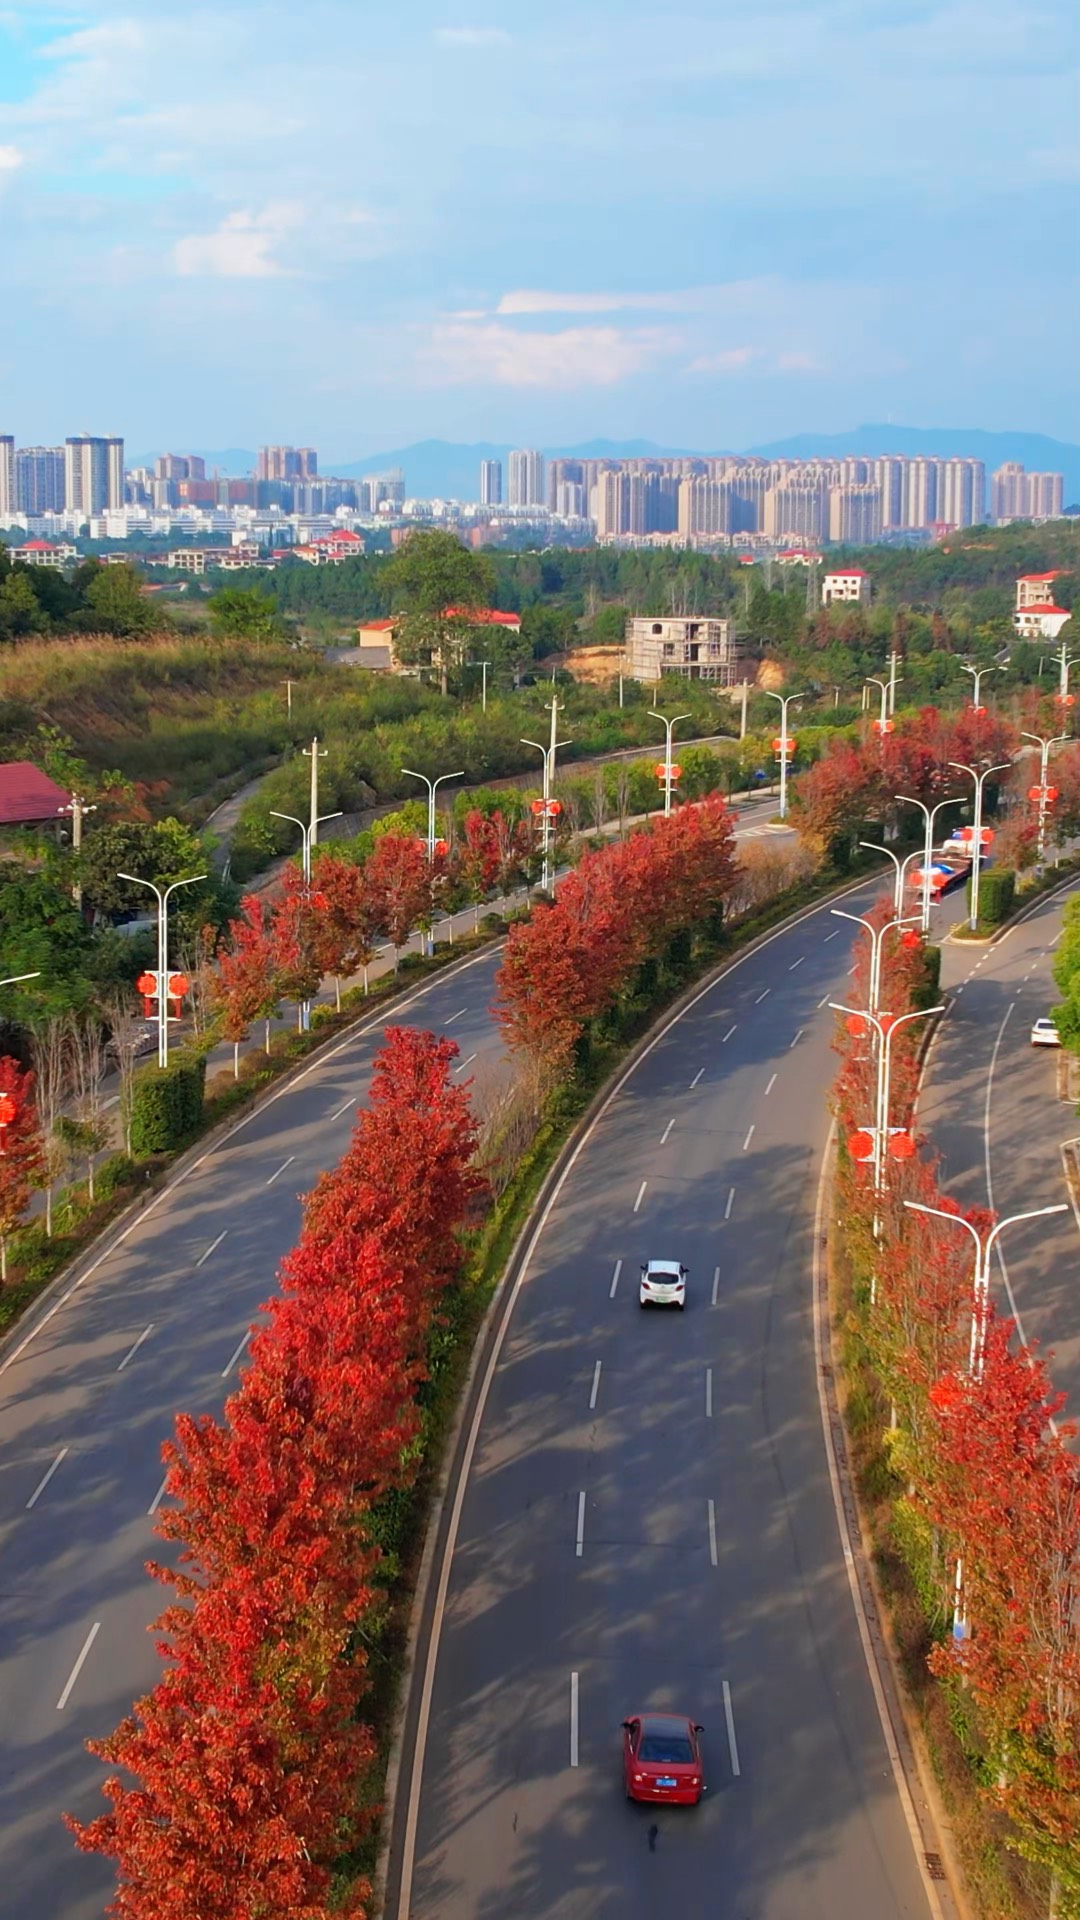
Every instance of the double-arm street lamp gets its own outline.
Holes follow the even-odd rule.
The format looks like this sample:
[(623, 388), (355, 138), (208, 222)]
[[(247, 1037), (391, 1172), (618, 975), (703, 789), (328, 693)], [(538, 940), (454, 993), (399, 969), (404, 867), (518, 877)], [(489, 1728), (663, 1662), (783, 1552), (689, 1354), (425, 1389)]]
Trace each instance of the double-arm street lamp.
[(986, 780), (996, 773), (1008, 770), (1010, 763), (1001, 763), (981, 771), (965, 764), (949, 762), (955, 770), (967, 772), (974, 780), (974, 808), (972, 832), (972, 847), (973, 859), (971, 883), (971, 905), (969, 917), (969, 927), (972, 932), (976, 930), (978, 915), (979, 887), (982, 861), (982, 833), (983, 793)]
[(981, 699), (981, 681), (983, 676), (991, 672), (1006, 670), (1003, 665), (995, 664), (978, 667), (974, 667), (960, 662), (962, 670), (970, 674), (973, 678), (973, 693), (972, 698), (973, 708), (976, 713), (982, 713), (984, 709)]
[(666, 740), (663, 784), (664, 796), (664, 815), (669, 818), (671, 811), (674, 767), (673, 762), (673, 729), (681, 721), (692, 718), (691, 714), (681, 714), (667, 718), (652, 708), (651, 717), (657, 718), (665, 728)]
[(831, 912), (836, 917), (841, 917), (861, 926), (868, 934), (871, 944), (871, 968), (868, 998), (870, 1014), (876, 1014), (879, 1006), (881, 970), (881, 955), (884, 936), (898, 927), (913, 926), (919, 916), (898, 916), (877, 929), (869, 919), (832, 907)]
[(309, 824), (296, 817), (271, 809), (271, 816), (282, 819), (298, 827), (302, 838), (302, 872), (305, 883), (309, 885), (312, 877), (312, 849), (317, 837), (318, 827), (328, 821), (341, 816), (341, 810), (316, 818)]
[(890, 1099), (892, 1042), (898, 1031), (912, 1021), (942, 1013), (945, 1008), (940, 1005), (927, 1009), (918, 1009), (896, 1017), (886, 1013), (878, 1014), (829, 1002), (830, 1006), (853, 1021), (864, 1022), (874, 1030), (877, 1038), (877, 1084), (875, 1121), (872, 1129), (873, 1147), (872, 1157), (875, 1197), (874, 1238), (880, 1238), (886, 1152), (890, 1135)]
[(781, 821), (787, 818), (787, 792), (788, 770), (792, 752), (792, 742), (788, 732), (788, 711), (790, 706), (800, 704), (806, 696), (792, 695), (783, 696), (765, 689), (766, 695), (779, 703), (781, 707), (781, 728), (779, 740), (780, 778), (779, 814)]
[(886, 855), (893, 863), (895, 871), (894, 888), (894, 913), (899, 916), (903, 914), (905, 884), (907, 868), (913, 860), (920, 857), (919, 850), (914, 850), (902, 859), (891, 849), (883, 845), (860, 841), (859, 846)]
[(543, 762), (542, 816), (542, 865), (541, 886), (547, 892), (552, 880), (551, 844), (553, 817), (553, 791), (556, 754), (558, 747), (569, 743), (557, 740), (558, 697), (553, 693), (552, 701), (547, 705), (551, 715), (550, 738), (547, 745), (522, 737), (522, 743), (530, 746), (541, 753)]
[(157, 980), (158, 1057), (158, 1067), (165, 1068), (168, 1064), (168, 988), (169, 984), (167, 911), (170, 895), (180, 888), (207, 879), (205, 873), (170, 883), (163, 888), (152, 881), (120, 871), (117, 877), (131, 884), (145, 886), (153, 892), (158, 903)]
[[(447, 781), (464, 777), (464, 770), (457, 770), (432, 778), (419, 771), (402, 767), (402, 772), (423, 782), (428, 787), (428, 824), (426, 844), (429, 864), (434, 861), (437, 840), (436, 827), (436, 793), (437, 787)], [(424, 943), (430, 952), (434, 951), (433, 930)]]
[(1051, 791), (1048, 786), (1048, 768), (1050, 754), (1054, 747), (1066, 743), (1068, 736), (1043, 737), (1022, 729), (1022, 737), (1034, 742), (1040, 749), (1039, 809), (1037, 854), (1038, 862), (1042, 862), (1045, 850), (1047, 817), (1051, 800)]
[(993, 1248), (1004, 1229), (1020, 1222), (1067, 1211), (1066, 1203), (1057, 1203), (1032, 1210), (1027, 1210), (998, 1221), (983, 1236), (963, 1215), (906, 1199), (904, 1204), (911, 1210), (942, 1219), (967, 1231), (975, 1244), (972, 1318), (969, 1351), (968, 1372), (974, 1379), (981, 1380), (983, 1371), (987, 1315), (990, 1285), (990, 1261)]
[(868, 677), (866, 684), (876, 686), (880, 692), (880, 712), (877, 724), (877, 730), (882, 738), (892, 730), (888, 715), (889, 711), (889, 682), (873, 677)]
[(931, 896), (931, 874), (934, 826), (937, 814), (947, 807), (960, 804), (955, 797), (943, 800), (931, 807), (923, 801), (914, 797), (900, 794), (895, 796), (897, 800), (918, 808), (923, 812), (925, 822), (924, 871), (922, 902), (922, 930), (924, 934), (929, 931)]

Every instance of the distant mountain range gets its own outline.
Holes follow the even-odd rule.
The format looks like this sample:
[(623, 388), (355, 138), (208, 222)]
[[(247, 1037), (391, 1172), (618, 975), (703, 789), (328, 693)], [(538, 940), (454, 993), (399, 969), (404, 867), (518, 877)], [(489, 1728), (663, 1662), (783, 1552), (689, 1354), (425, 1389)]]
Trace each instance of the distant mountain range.
[[(989, 474), (1002, 463), (1015, 460), (1031, 470), (1064, 472), (1066, 505), (1080, 501), (1080, 446), (1039, 434), (968, 429), (921, 429), (884, 425), (865, 425), (837, 434), (803, 434), (742, 450), (717, 447), (690, 449), (639, 439), (620, 441), (601, 439), (544, 449), (551, 456), (580, 459), (641, 458), (741, 451), (768, 458), (809, 459), (815, 457), (897, 455), (937, 457), (956, 456), (983, 459)], [(487, 459), (507, 460), (510, 445), (497, 443), (457, 443), (431, 439), (346, 462), (325, 462), (326, 472), (343, 477), (360, 477), (402, 468), (410, 497), (474, 500), (478, 497), (480, 461)], [(256, 456), (251, 449), (229, 448), (217, 450), (183, 449), (200, 453), (208, 469), (240, 476), (253, 470)], [(152, 465), (152, 457), (129, 458), (129, 465)]]

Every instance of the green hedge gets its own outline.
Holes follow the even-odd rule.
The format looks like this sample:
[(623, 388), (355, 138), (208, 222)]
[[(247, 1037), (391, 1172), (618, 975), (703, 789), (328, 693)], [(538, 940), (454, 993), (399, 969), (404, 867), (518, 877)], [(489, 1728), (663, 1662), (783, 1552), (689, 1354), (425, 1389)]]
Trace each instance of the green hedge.
[(137, 1159), (145, 1159), (155, 1154), (173, 1151), (184, 1145), (198, 1133), (202, 1122), (205, 1074), (205, 1057), (180, 1054), (164, 1071), (156, 1065), (142, 1069), (134, 1078), (131, 1095), (130, 1128), (132, 1156)]
[[(1016, 885), (1016, 875), (1013, 869), (995, 867), (981, 872), (979, 883), (979, 906), (976, 932), (989, 932), (1001, 925), (1009, 918), (1013, 910)], [(968, 901), (970, 909), (972, 882), (968, 881)]]

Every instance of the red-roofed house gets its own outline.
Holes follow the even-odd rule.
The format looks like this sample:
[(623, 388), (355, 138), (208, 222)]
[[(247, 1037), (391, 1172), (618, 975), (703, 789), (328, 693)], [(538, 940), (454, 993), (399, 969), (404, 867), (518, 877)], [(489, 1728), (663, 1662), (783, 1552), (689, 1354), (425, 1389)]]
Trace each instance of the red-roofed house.
[(1016, 606), (1018, 611), (1031, 606), (1049, 607), (1054, 602), (1054, 582), (1068, 573), (1068, 569), (1056, 569), (1048, 572), (1020, 576), (1016, 583)]
[(804, 549), (788, 549), (779, 552), (776, 556), (777, 565), (786, 566), (802, 565), (807, 566), (817, 566), (821, 561), (822, 557), (820, 553)]
[(1026, 639), (1047, 638), (1055, 641), (1063, 627), (1072, 616), (1070, 611), (1052, 604), (1032, 603), (1016, 610), (1013, 619), (1019, 637)]
[[(393, 616), (361, 621), (357, 627), (358, 651), (359, 657), (354, 663), (384, 670), (389, 666), (394, 671), (402, 670), (393, 648), (393, 637), (397, 619)], [(469, 610), (451, 607), (446, 610), (449, 618), (478, 627), (493, 627), (516, 633), (520, 632), (522, 617), (517, 613), (493, 609)], [(371, 661), (364, 660), (363, 655), (370, 651)]]
[(862, 569), (852, 568), (845, 571), (825, 573), (822, 586), (822, 604), (826, 606), (834, 602), (863, 605), (869, 604), (871, 595), (871, 584), (869, 575)]
[(40, 768), (29, 762), (0, 763), (0, 827), (55, 823), (62, 810), (70, 806), (70, 795), (49, 778)]
[(60, 568), (78, 559), (78, 549), (72, 544), (55, 544), (40, 540), (33, 540), (13, 549), (10, 554), (11, 561), (20, 561), (27, 565)]

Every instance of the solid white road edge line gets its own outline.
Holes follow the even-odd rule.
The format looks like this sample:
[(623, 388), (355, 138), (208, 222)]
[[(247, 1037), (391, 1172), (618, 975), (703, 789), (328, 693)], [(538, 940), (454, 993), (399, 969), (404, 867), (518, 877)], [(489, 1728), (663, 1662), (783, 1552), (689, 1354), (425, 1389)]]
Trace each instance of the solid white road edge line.
[(61, 1449), (26, 1503), (25, 1511), (31, 1511), (69, 1451), (66, 1446)]
[(239, 1360), (250, 1339), (252, 1330), (250, 1327), (243, 1336), (228, 1363), (221, 1375), (223, 1379), (228, 1377)]
[(265, 1182), (266, 1186), (273, 1184), (295, 1159), (295, 1155), (290, 1155)]
[(92, 1626), (57, 1703), (57, 1711), (63, 1711), (100, 1629), (101, 1621), (95, 1621)]
[(579, 1677), (578, 1672), (572, 1671), (570, 1677), (570, 1766), (576, 1768), (579, 1763)]
[(710, 1498), (707, 1503), (708, 1511), (708, 1521), (710, 1552), (710, 1562), (713, 1567), (718, 1566), (718, 1558), (716, 1524), (714, 1499)]
[(228, 1229), (224, 1229), (203, 1253), (195, 1263), (196, 1268), (200, 1268), (219, 1246), (227, 1235)]
[(623, 1263), (620, 1258), (616, 1262), (609, 1292), (609, 1298), (614, 1299)]
[(634, 1203), (633, 1210), (635, 1214), (639, 1211), (647, 1186), (647, 1180), (643, 1179), (640, 1185), (637, 1196)]
[(125, 1369), (153, 1328), (154, 1323), (149, 1323), (133, 1344), (119, 1364), (116, 1370), (118, 1372)]
[(590, 1411), (595, 1410), (597, 1400), (602, 1364), (598, 1359), (595, 1363), (589, 1403)]
[(578, 1498), (577, 1524), (575, 1548), (576, 1557), (582, 1557), (583, 1551), (586, 1499), (585, 1491), (580, 1491)]
[(836, 1523), (862, 1649), (893, 1776), (924, 1891), (934, 1920), (946, 1920), (933, 1880), (929, 1880), (926, 1870), (923, 1840), (873, 1650), (843, 1499), (828, 1408), (821, 1385), (827, 1364), (822, 1317), (828, 1310), (827, 1300), (822, 1302), (821, 1259), (826, 1200), (836, 1123), (832, 1121), (822, 1158), (815, 1211), (812, 1263), (812, 1314), (818, 1403)]
[(735, 1777), (740, 1777), (741, 1773), (735, 1730), (731, 1692), (729, 1683), (725, 1680), (722, 1684), (725, 1716), (732, 1772)]
[[(318, 1052), (307, 1067), (290, 1077), (235, 1122), (225, 1133), (209, 1142), (205, 1151), (164, 1185), (157, 1194), (99, 1254), (64, 1293), (41, 1315), (0, 1363), (0, 1375), (5, 1373), (78, 1290), (123, 1246), (133, 1232), (151, 1216), (160, 1205), (256, 1119), (355, 1044), (369, 1039), (379, 1026), (378, 1016), (359, 1016), (357, 1027), (334, 1045)], [(446, 982), (437, 975), (394, 1004), (395, 1017), (425, 995)], [(493, 950), (486, 948), (471, 958), (454, 965), (461, 974), (490, 960)]]
[[(812, 906), (766, 936), (710, 979), (647, 1041), (616, 1082), (575, 1143), (533, 1229), (500, 1318), (480, 1384), (463, 1451), (443, 1547), (423, 1669), (416, 1732), (412, 1747), (408, 1801), (402, 1838), (397, 1920), (408, 1920), (412, 1895), (419, 1807), (435, 1677), (452, 1564), (471, 1467), (489, 1394), (516, 1305), (539, 1242), (569, 1177), (596, 1130), (636, 1072), (675, 1027), (734, 972), (802, 923), (828, 910), (837, 898), (849, 897), (869, 884), (863, 877), (832, 899)], [(945, 1920), (935, 1903), (935, 1920)]]

